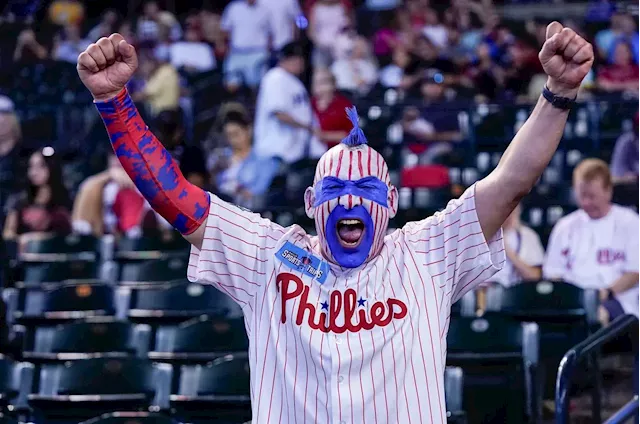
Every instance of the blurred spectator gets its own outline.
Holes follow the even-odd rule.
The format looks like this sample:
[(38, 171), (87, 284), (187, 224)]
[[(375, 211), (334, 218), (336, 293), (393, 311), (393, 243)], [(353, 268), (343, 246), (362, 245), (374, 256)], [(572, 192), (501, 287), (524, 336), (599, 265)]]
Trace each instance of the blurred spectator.
[(193, 184), (206, 190), (208, 186), (207, 182), (209, 179), (206, 164), (206, 159), (204, 153), (200, 147), (195, 145), (191, 145), (186, 142), (185, 137), (183, 114), (181, 110), (164, 110), (155, 117), (152, 124), (155, 134), (179, 165), (180, 170), (187, 180)]
[(627, 42), (619, 41), (616, 45), (614, 51), (613, 63), (602, 67), (598, 73), (597, 82), (598, 88), (606, 92), (628, 93), (637, 96), (638, 92), (640, 75), (638, 65), (634, 62), (630, 46)]
[(184, 70), (191, 73), (210, 71), (216, 67), (216, 61), (213, 50), (208, 44), (201, 41), (200, 34), (196, 28), (187, 28), (185, 31), (185, 40), (173, 43), (170, 47), (170, 51), (171, 63), (175, 68)]
[(87, 35), (87, 39), (94, 43), (97, 40), (102, 37), (107, 37), (116, 31), (117, 29), (116, 25), (118, 21), (118, 14), (116, 10), (112, 9), (107, 9), (102, 14), (100, 22), (89, 31)]
[(609, 22), (612, 18), (614, 14), (616, 9), (615, 2), (608, 0), (592, 0), (590, 3), (586, 13), (585, 20), (588, 22), (595, 22), (599, 23), (604, 22)]
[(9, 198), (17, 193), (20, 188), (20, 182), (23, 178), (24, 166), (20, 152), (21, 130), (18, 118), (14, 110), (14, 106), (10, 99), (0, 95), (0, 226), (4, 225), (4, 221), (7, 203)]
[(344, 27), (340, 31), (333, 43), (332, 58), (334, 61), (349, 58), (353, 50), (355, 44), (359, 36), (351, 19), (348, 16)]
[(316, 128), (309, 96), (306, 89), (299, 78), (305, 68), (304, 51), (298, 43), (290, 43), (281, 50), (278, 65), (267, 72), (260, 85), (256, 103), (254, 147), (258, 155), (265, 158), (274, 157), (279, 158), (286, 163), (292, 163), (310, 157), (319, 157), (326, 148), (319, 141), (314, 135)]
[(349, 58), (340, 59), (333, 63), (331, 70), (336, 80), (336, 85), (338, 89), (365, 95), (377, 81), (378, 78), (377, 65), (370, 49), (368, 42), (365, 38), (358, 37), (355, 42)]
[(145, 101), (149, 106), (153, 115), (156, 115), (165, 110), (174, 110), (178, 109), (180, 93), (180, 88), (179, 75), (175, 68), (168, 62), (169, 58), (168, 47), (160, 46), (153, 50), (152, 54), (144, 54), (140, 55), (141, 62), (140, 67), (141, 74), (145, 77), (146, 81), (143, 89), (132, 94), (132, 98), (136, 101)]
[(400, 6), (402, 0), (365, 0), (365, 6), (367, 10), (372, 11), (385, 11), (394, 9)]
[(272, 41), (272, 50), (279, 51), (285, 45), (295, 40), (298, 36), (299, 31), (298, 26), (298, 20), (303, 17), (301, 9), (298, 0), (258, 0), (258, 4), (269, 10)]
[(404, 142), (410, 152), (418, 156), (418, 163), (422, 165), (427, 165), (439, 163), (453, 151), (453, 146), (452, 142), (459, 140), (460, 136), (459, 132), (439, 129), (436, 125), (420, 115), (420, 111), (415, 107), (409, 106), (404, 109), (402, 118), (400, 122)]
[(373, 41), (374, 54), (380, 59), (384, 61), (386, 57), (390, 57), (393, 51), (400, 47), (408, 48), (411, 46), (414, 35), (409, 18), (408, 14), (399, 8), (392, 16), (393, 16), (386, 25), (384, 25), (374, 34)]
[(427, 14), (429, 7), (429, 0), (406, 0), (404, 7), (408, 15), (411, 26), (417, 31), (421, 31), (427, 23)]
[(203, 40), (213, 48), (215, 57), (217, 60), (221, 60), (227, 55), (227, 43), (225, 34), (221, 27), (221, 16), (215, 13), (213, 13), (205, 9), (204, 9), (198, 14), (199, 22), (201, 28)]
[(333, 61), (333, 45), (340, 32), (348, 25), (351, 8), (346, 2), (339, 0), (316, 0), (311, 6), (309, 14), (309, 22), (308, 35), (314, 45), (314, 49), (312, 59), (313, 67), (329, 67)]
[(461, 82), (468, 87), (474, 89), (477, 102), (485, 102), (495, 99), (498, 94), (503, 83), (505, 74), (503, 69), (493, 61), (491, 57), (489, 44), (483, 42), (476, 48), (476, 56), (473, 61), (467, 69)]
[(50, 21), (55, 24), (60, 26), (75, 25), (80, 25), (84, 19), (85, 9), (83, 3), (77, 0), (54, 0), (49, 7), (48, 12)]
[(630, 15), (622, 13), (615, 13), (611, 18), (609, 29), (603, 30), (597, 33), (595, 37), (595, 45), (601, 58), (605, 60), (609, 63), (615, 62), (615, 51), (618, 42), (623, 41), (627, 42), (631, 47), (631, 53), (634, 63), (638, 64), (639, 52), (639, 36), (635, 20)]
[(528, 101), (529, 86), (534, 76), (542, 72), (542, 68), (538, 58), (538, 52), (533, 47), (522, 42), (518, 41), (507, 46), (507, 56), (505, 59), (508, 63), (505, 71), (504, 86), (505, 94), (518, 100)]
[(393, 88), (408, 88), (415, 83), (415, 79), (408, 77), (405, 73), (411, 62), (411, 58), (407, 50), (403, 47), (398, 46), (394, 49), (392, 57), (392, 63), (386, 66), (380, 71), (379, 80), (380, 84), (384, 87)]
[(49, 54), (47, 48), (37, 40), (35, 32), (32, 29), (28, 28), (20, 32), (17, 38), (16, 46), (14, 51), (13, 60), (16, 62), (27, 63), (46, 59)]
[(137, 45), (137, 39), (135, 33), (133, 29), (133, 25), (128, 21), (123, 21), (119, 26), (117, 32), (121, 34), (127, 42), (133, 45)]
[(173, 41), (179, 40), (182, 34), (180, 26), (174, 15), (167, 11), (162, 11), (156, 0), (149, 0), (144, 3), (142, 16), (139, 18), (137, 26), (137, 37), (144, 47), (153, 47), (156, 42), (163, 38)]
[(525, 281), (536, 281), (541, 279), (542, 273), (542, 266), (544, 259), (544, 250), (540, 238), (536, 232), (522, 223), (520, 219), (521, 210), (521, 206), (518, 205), (503, 224), (503, 235), (507, 260), (504, 265), (503, 269), (492, 277), (491, 281), (506, 287)]
[(83, 52), (91, 43), (89, 40), (81, 38), (80, 28), (76, 25), (67, 25), (64, 29), (61, 38), (54, 46), (52, 54), (53, 59), (70, 63), (76, 64), (79, 54)]
[(614, 183), (627, 183), (638, 182), (639, 170), (639, 159), (640, 155), (638, 125), (638, 112), (634, 118), (633, 130), (620, 135), (616, 141), (611, 162), (611, 172)]
[(239, 0), (231, 3), (225, 8), (222, 18), (221, 27), (228, 35), (230, 47), (229, 53), (224, 64), (225, 82), (228, 89), (235, 90), (243, 83), (252, 88), (258, 86), (266, 68), (271, 42), (270, 37), (271, 25), (269, 9), (259, 4), (254, 0)]
[(545, 278), (564, 280), (581, 287), (600, 290), (602, 305), (600, 311), (600, 319), (605, 324), (624, 313), (638, 315), (639, 294), (638, 289), (638, 248), (639, 216), (634, 211), (611, 203), (613, 188), (611, 176), (607, 164), (599, 159), (586, 159), (575, 168), (573, 176), (573, 187), (576, 200), (580, 209), (560, 219), (554, 227), (549, 240), (543, 271)]
[(443, 49), (447, 47), (448, 43), (448, 30), (440, 21), (439, 17), (436, 11), (432, 9), (428, 9), (425, 13), (426, 21), (425, 25), (422, 30), (422, 33), (439, 49)]
[(26, 190), (10, 208), (4, 227), (3, 236), (4, 240), (14, 240), (25, 233), (54, 233), (65, 234), (71, 231), (70, 212), (70, 201), (67, 190), (64, 185), (61, 167), (51, 147), (46, 147), (41, 151), (37, 151), (30, 156), (27, 169), (28, 186)]
[(314, 70), (312, 81), (312, 95), (311, 102), (314, 112), (318, 118), (321, 131), (317, 134), (321, 141), (326, 144), (328, 148), (332, 147), (339, 143), (343, 138), (347, 136), (353, 125), (347, 117), (345, 109), (352, 106), (351, 101), (343, 95), (336, 91), (335, 79), (333, 75), (329, 70), (320, 68)]
[(81, 184), (73, 206), (72, 221), (73, 231), (80, 234), (92, 234), (98, 236), (105, 234), (125, 235), (133, 238), (159, 230), (166, 236), (170, 234), (172, 229), (171, 225), (161, 217), (153, 212), (149, 204), (138, 191), (122, 167), (113, 150), (109, 150), (106, 170), (88, 178)]
[(213, 180), (218, 192), (230, 197), (234, 203), (247, 208), (257, 208), (261, 206), (260, 197), (266, 193), (274, 176), (280, 167), (280, 161), (275, 158), (260, 158), (252, 148), (252, 131), (251, 124), (242, 112), (232, 111), (227, 114), (222, 126), (224, 135), (229, 147), (224, 149), (214, 160), (213, 169)]

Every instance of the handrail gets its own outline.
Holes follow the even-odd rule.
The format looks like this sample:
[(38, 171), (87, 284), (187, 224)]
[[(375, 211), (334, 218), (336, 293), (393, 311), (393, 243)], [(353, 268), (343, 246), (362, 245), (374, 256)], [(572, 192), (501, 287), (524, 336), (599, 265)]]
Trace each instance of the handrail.
[[(569, 350), (564, 356), (560, 362), (556, 382), (556, 392), (555, 396), (556, 410), (556, 424), (568, 424), (569, 420), (569, 392), (572, 375), (578, 361), (617, 336), (639, 320), (633, 315), (623, 315), (610, 323), (607, 327), (603, 327)], [(601, 422), (600, 417), (595, 416), (596, 422)], [(594, 415), (599, 415), (600, 410), (597, 410)], [(598, 409), (596, 405), (592, 405), (594, 410)]]
[(604, 424), (619, 424), (623, 423), (634, 415), (638, 413), (639, 407), (638, 396), (636, 396), (610, 417)]

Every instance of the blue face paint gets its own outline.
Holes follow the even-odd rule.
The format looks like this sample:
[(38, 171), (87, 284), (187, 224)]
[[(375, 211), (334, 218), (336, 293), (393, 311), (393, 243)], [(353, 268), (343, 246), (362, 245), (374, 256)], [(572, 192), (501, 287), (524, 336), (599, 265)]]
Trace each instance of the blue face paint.
[(373, 176), (365, 177), (361, 179), (353, 181), (349, 180), (344, 180), (331, 176), (326, 176), (315, 185), (315, 191), (316, 199), (314, 205), (316, 207), (323, 203), (341, 196), (351, 195), (370, 200), (384, 207), (387, 207), (388, 187), (385, 183)]
[[(355, 268), (363, 264), (368, 256), (374, 241), (374, 233), (373, 222), (369, 213), (364, 206), (357, 206), (351, 209), (347, 209), (341, 205), (337, 205), (329, 215), (326, 223), (325, 232), (328, 246), (334, 258), (339, 265), (346, 268)], [(362, 221), (364, 225), (364, 232), (360, 244), (354, 248), (346, 248), (341, 245), (339, 239), (337, 232), (337, 223), (343, 219), (358, 219)]]

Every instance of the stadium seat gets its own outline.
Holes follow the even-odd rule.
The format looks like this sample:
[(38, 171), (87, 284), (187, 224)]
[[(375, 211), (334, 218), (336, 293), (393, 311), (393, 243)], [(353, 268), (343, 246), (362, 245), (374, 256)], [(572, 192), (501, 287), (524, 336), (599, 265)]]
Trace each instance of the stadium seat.
[(29, 404), (33, 409), (36, 421), (57, 422), (76, 422), (94, 417), (99, 414), (117, 410), (140, 410), (155, 404), (159, 407), (166, 406), (171, 376), (171, 370), (169, 366), (151, 363), (146, 360), (137, 358), (93, 358), (82, 360), (43, 366), (40, 372), (39, 391), (28, 396)]
[(176, 327), (162, 327), (158, 329), (156, 336), (156, 346), (153, 352), (149, 352), (149, 358), (155, 361), (177, 363), (198, 363), (207, 362), (230, 353), (247, 351), (249, 344), (243, 318), (234, 318), (228, 319), (221, 317), (212, 317), (202, 316), (182, 323)]
[(538, 361), (538, 330), (536, 324), (524, 324), (506, 317), (488, 316), (483, 318), (463, 317), (452, 317), (448, 333), (447, 365), (461, 367), (464, 373), (464, 407), (469, 423), (498, 423), (535, 422), (538, 416), (539, 407), (536, 370)]
[(157, 237), (143, 237), (137, 238), (122, 238), (116, 243), (114, 256), (116, 260), (120, 262), (129, 261), (144, 261), (154, 259), (160, 259), (176, 255), (183, 256), (189, 252), (190, 246), (183, 237), (175, 236), (168, 240)]
[(464, 381), (462, 368), (456, 367), (446, 367), (444, 376), (445, 394), (445, 400), (447, 412), (447, 422), (450, 424), (466, 424), (466, 414), (463, 409), (463, 387)]
[(184, 366), (181, 371), (181, 375), (178, 393), (170, 395), (170, 404), (178, 419), (187, 422), (218, 424), (227, 423), (241, 423), (251, 420), (249, 364), (247, 354), (233, 354), (217, 359), (206, 365)]
[(51, 290), (30, 289), (26, 288), (17, 291), (17, 306), (13, 313), (18, 323), (31, 326), (40, 325), (51, 325), (66, 321), (101, 316), (115, 316), (117, 311), (116, 305), (120, 304), (117, 299), (117, 294), (114, 287), (102, 284), (69, 284), (60, 286)]
[(35, 333), (35, 342), (32, 350), (27, 349), (23, 354), (24, 358), (32, 362), (38, 362), (61, 361), (83, 359), (97, 355), (110, 358), (134, 356), (145, 356), (149, 346), (151, 337), (150, 327), (142, 324), (136, 325), (126, 322), (116, 321), (111, 318), (98, 318), (83, 322), (74, 322), (51, 327), (36, 328)]
[(85, 421), (79, 424), (179, 424), (177, 421), (165, 415), (155, 413), (143, 412), (115, 412), (111, 413), (105, 414)]
[(540, 352), (545, 398), (553, 398), (556, 371), (561, 358), (573, 346), (577, 344), (589, 335), (597, 326), (598, 293), (594, 290), (584, 290), (574, 285), (562, 282), (541, 281), (537, 282), (519, 284), (505, 289), (499, 286), (489, 288), (487, 292), (487, 312), (491, 314), (495, 312), (523, 322), (535, 322), (539, 325), (540, 337)]
[(25, 242), (19, 254), (20, 266), (22, 270), (22, 280), (28, 285), (44, 282), (58, 282), (68, 280), (94, 280), (97, 276), (97, 265), (99, 240), (92, 236), (85, 236), (72, 234), (67, 236), (57, 236), (44, 238), (38, 237), (29, 237)]
[(176, 257), (138, 262), (128, 262), (121, 264), (119, 280), (119, 284), (124, 285), (141, 285), (150, 283), (167, 282), (173, 280), (186, 279), (188, 260), (188, 255), (181, 257)]
[(130, 307), (128, 313), (129, 319), (135, 322), (154, 324), (177, 324), (202, 315), (217, 315), (233, 317), (243, 316), (240, 307), (229, 297), (210, 285), (203, 285), (195, 283), (174, 283), (141, 287), (131, 289)]
[(27, 396), (31, 391), (33, 383), (34, 369), (32, 364), (21, 362), (16, 362), (6, 357), (0, 355), (0, 417), (11, 411), (16, 411), (26, 408), (26, 404)]

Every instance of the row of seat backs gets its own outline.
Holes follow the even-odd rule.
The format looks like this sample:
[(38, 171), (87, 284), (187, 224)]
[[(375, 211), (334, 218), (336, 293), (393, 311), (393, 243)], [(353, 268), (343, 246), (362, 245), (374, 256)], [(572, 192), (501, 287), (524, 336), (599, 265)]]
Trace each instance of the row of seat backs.
[[(248, 354), (234, 354), (219, 358), (207, 364), (182, 367), (177, 392), (171, 391), (172, 367), (138, 358), (97, 358), (73, 361), (43, 367), (37, 374), (32, 364), (19, 363), (0, 357), (0, 393), (5, 393), (18, 409), (30, 407), (36, 409), (64, 415), (64, 407), (73, 407), (73, 403), (110, 402), (115, 403), (134, 400), (141, 405), (154, 405), (162, 409), (184, 405), (197, 401), (211, 405), (229, 403), (240, 403), (250, 412), (250, 374)], [(449, 411), (458, 412), (462, 409), (463, 375), (461, 368), (447, 367), (444, 378), (446, 406)], [(198, 411), (205, 414), (212, 414), (211, 409)]]
[(203, 314), (231, 316), (242, 316), (241, 308), (229, 297), (212, 286), (184, 281), (179, 281), (134, 288), (128, 287), (117, 287), (106, 284), (61, 284), (52, 289), (37, 288), (7, 289), (3, 290), (3, 297), (7, 307), (7, 321), (33, 326), (40, 324), (103, 316), (113, 316), (121, 320), (128, 319), (140, 322), (181, 322)]

